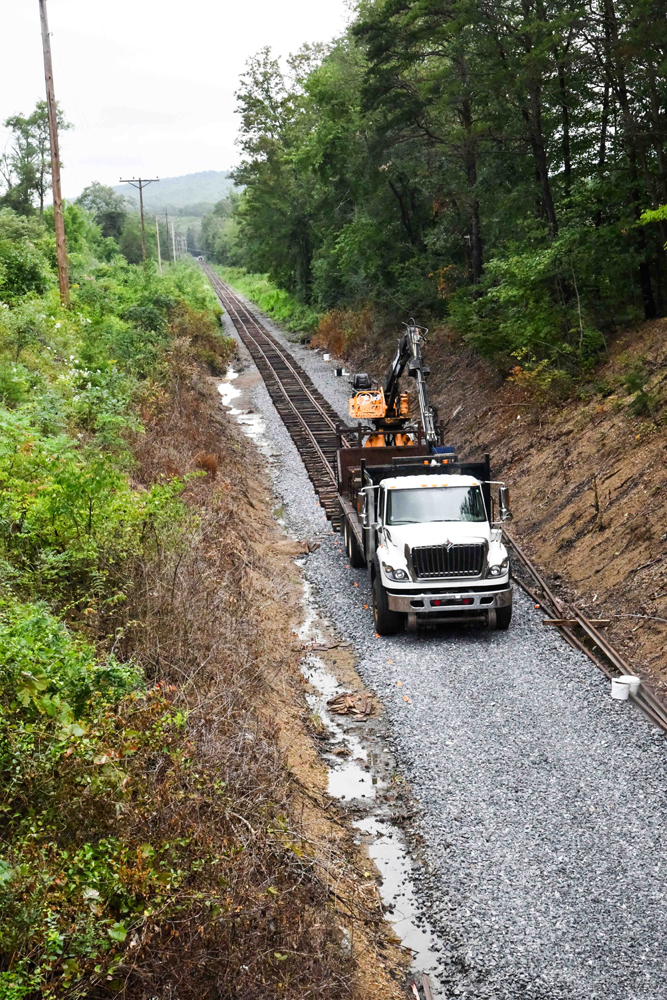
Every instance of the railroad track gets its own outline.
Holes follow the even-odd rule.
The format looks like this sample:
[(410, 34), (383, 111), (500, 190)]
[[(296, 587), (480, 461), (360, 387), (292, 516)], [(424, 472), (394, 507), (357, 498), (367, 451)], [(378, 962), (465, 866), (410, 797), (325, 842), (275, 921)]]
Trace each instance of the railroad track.
[[(327, 516), (337, 531), (340, 526), (340, 506), (337, 492), (336, 459), (341, 422), (339, 416), (316, 388), (307, 374), (284, 347), (268, 331), (231, 287), (224, 282), (205, 262), (201, 264), (219, 300), (228, 313), (242, 341), (248, 349), (261, 373), (273, 401), (300, 453), (309, 476)], [(581, 651), (609, 678), (634, 672), (631, 666), (582, 612), (555, 596), (540, 573), (512, 535), (505, 530), (505, 536), (515, 556), (514, 564), (523, 570), (513, 578), (540, 607), (556, 618), (565, 618), (577, 622), (575, 626), (560, 626), (559, 630), (572, 647)], [(643, 680), (637, 695), (630, 697), (654, 724), (667, 733), (667, 706)], [(343, 446), (350, 445), (342, 434), (340, 439)]]
[[(340, 508), (337, 489), (336, 455), (339, 445), (338, 427), (341, 423), (340, 417), (316, 388), (307, 374), (298, 364), (292, 355), (269, 332), (235, 291), (220, 278), (208, 264), (202, 262), (202, 267), (220, 302), (232, 321), (240, 338), (249, 351), (259, 370), (275, 405), (300, 454), (323, 509), (336, 531), (340, 528)], [(343, 436), (342, 443), (345, 448), (348, 443)]]
[[(518, 543), (505, 529), (505, 537), (515, 556), (513, 563), (516, 568), (517, 563), (525, 573), (513, 574), (515, 580), (536, 603), (555, 618), (577, 622), (574, 626), (559, 626), (559, 630), (572, 647), (581, 651), (609, 678), (634, 673), (633, 669), (592, 622), (580, 610), (556, 597), (540, 573)], [(642, 680), (638, 693), (630, 697), (653, 723), (667, 733), (667, 706), (662, 699), (655, 694), (650, 685)], [(530, 579), (526, 579), (525, 572)]]

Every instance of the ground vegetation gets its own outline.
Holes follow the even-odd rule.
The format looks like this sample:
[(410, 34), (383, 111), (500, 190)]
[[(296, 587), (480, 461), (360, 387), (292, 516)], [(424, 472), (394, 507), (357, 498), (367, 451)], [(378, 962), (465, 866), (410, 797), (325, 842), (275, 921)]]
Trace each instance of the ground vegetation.
[[(72, 205), (66, 214), (73, 308), (60, 306), (49, 226), (4, 208), (0, 216), (0, 530), (0, 996), (4, 1000), (69, 997), (237, 997), (337, 997), (351, 993), (355, 968), (342, 927), (379, 927), (382, 911), (349, 847), (321, 844), (304, 824), (304, 806), (318, 809), (317, 789), (303, 791), (287, 767), (269, 694), (275, 689), (304, 706), (297, 666), (300, 588), (291, 560), (300, 547), (283, 541), (271, 517), (264, 472), (250, 463), (221, 411), (211, 375), (225, 370), (232, 344), (221, 335), (218, 307), (195, 262), (183, 261), (159, 275), (153, 263), (130, 265), (83, 206)], [(302, 722), (292, 722), (291, 740), (309, 741)]]

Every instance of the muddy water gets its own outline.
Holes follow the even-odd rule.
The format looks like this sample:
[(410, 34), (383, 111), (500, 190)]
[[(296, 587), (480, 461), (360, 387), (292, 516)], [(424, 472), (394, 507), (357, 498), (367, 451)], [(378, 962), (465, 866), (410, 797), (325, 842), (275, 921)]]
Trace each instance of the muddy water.
[(229, 414), (237, 421), (245, 434), (256, 444), (262, 454), (269, 458), (278, 454), (266, 434), (266, 426), (263, 416), (248, 408), (239, 408), (234, 405), (234, 401), (242, 402), (244, 393), (243, 377), (231, 367), (227, 370), (225, 378), (217, 387), (223, 403), (228, 409)]
[[(364, 737), (362, 730), (365, 724), (334, 716), (326, 703), (345, 689), (323, 660), (314, 653), (308, 653), (302, 660), (301, 669), (310, 689), (306, 696), (311, 711), (318, 716), (329, 735), (329, 749), (321, 754), (328, 768), (328, 793), (350, 809), (350, 818), (359, 843), (363, 844), (381, 875), (380, 893), (389, 920), (402, 944), (413, 953), (412, 973), (416, 976), (425, 972), (430, 978), (434, 998), (444, 1000), (445, 996), (437, 981), (437, 939), (418, 915), (417, 901), (411, 875), (412, 862), (400, 829), (392, 823), (389, 807), (377, 795), (392, 778), (391, 752), (378, 746), (377, 738)], [(223, 403), (242, 430), (268, 458), (278, 454), (268, 435), (262, 415), (243, 407), (244, 389), (250, 391), (256, 383), (255, 372), (242, 375), (230, 368), (218, 388)], [(315, 606), (311, 585), (304, 578), (303, 622), (296, 634), (304, 644), (322, 645), (327, 643), (335, 629), (322, 620)]]

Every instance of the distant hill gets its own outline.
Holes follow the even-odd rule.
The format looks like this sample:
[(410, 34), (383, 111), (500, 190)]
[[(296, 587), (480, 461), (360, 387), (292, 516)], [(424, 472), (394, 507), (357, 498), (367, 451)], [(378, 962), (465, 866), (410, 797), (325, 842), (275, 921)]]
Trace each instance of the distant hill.
[[(153, 212), (167, 210), (179, 215), (201, 216), (217, 202), (226, 196), (234, 186), (228, 171), (205, 171), (176, 177), (165, 178), (144, 188), (144, 204), (146, 209)], [(115, 191), (138, 203), (138, 191), (130, 185), (121, 184), (114, 187)]]

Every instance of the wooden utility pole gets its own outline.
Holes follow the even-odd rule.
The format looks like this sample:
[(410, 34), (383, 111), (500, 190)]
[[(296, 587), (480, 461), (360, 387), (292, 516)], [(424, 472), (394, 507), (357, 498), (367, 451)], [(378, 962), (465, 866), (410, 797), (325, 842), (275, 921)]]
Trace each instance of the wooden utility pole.
[(142, 260), (146, 261), (145, 221), (144, 216), (143, 188), (153, 182), (159, 182), (159, 178), (147, 179), (138, 178), (126, 179), (121, 178), (119, 183), (127, 183), (133, 186), (139, 190), (140, 198), (141, 229), (142, 239)]
[(173, 249), (173, 259), (175, 260), (177, 259), (176, 254), (176, 243), (174, 227), (173, 220), (171, 226), (172, 243)]
[(155, 221), (158, 259), (159, 273), (162, 274), (161, 250), (160, 245), (160, 241), (159, 224), (157, 215), (156, 213)]
[(70, 298), (67, 256), (61, 187), (60, 162), (57, 117), (57, 108), (55, 97), (50, 38), (45, 0), (39, 0), (48, 114), (51, 160), (52, 188), (60, 297), (63, 305), (69, 308)]
[(165, 211), (166, 229), (166, 257), (168, 260), (170, 255), (169, 248), (169, 220), (168, 211)]

